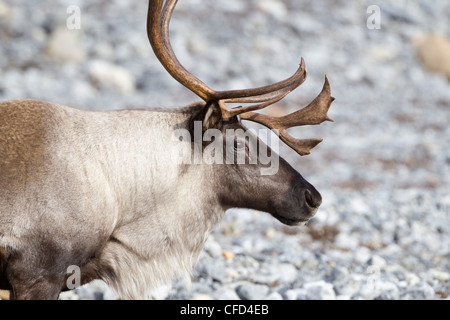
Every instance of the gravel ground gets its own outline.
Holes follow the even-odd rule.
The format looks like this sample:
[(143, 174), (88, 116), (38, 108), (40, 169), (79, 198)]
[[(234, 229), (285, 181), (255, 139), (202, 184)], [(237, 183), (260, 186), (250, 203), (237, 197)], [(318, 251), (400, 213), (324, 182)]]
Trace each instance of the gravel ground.
[[(265, 213), (231, 209), (208, 240), (191, 279), (181, 279), (168, 286), (154, 291), (154, 297), (161, 299), (449, 299), (450, 285), (450, 74), (429, 71), (417, 56), (416, 45), (419, 37), (432, 33), (450, 36), (450, 5), (448, 1), (398, 1), (214, 0), (181, 0), (174, 16), (171, 29), (174, 50), (187, 68), (215, 89), (233, 89), (260, 86), (286, 78), (296, 70), (300, 57), (304, 57), (309, 73), (308, 81), (269, 112), (284, 113), (306, 104), (320, 91), (325, 73), (329, 76), (336, 101), (329, 112), (335, 122), (298, 130), (311, 137), (322, 137), (325, 141), (306, 157), (300, 157), (282, 145), (281, 154), (323, 194), (323, 206), (307, 226), (286, 227)], [(68, 1), (42, 0), (36, 3), (24, 0), (0, 0), (0, 100), (27, 98), (47, 100), (83, 109), (114, 109), (135, 107), (184, 105), (199, 100), (169, 77), (151, 52), (145, 33), (146, 1)], [(115, 299), (115, 295), (100, 281), (60, 296), (65, 299)], [(381, 10), (381, 29), (370, 30), (367, 26), (367, 7), (377, 4)], [(81, 29), (67, 30), (68, 7), (76, 4), (81, 10)]]

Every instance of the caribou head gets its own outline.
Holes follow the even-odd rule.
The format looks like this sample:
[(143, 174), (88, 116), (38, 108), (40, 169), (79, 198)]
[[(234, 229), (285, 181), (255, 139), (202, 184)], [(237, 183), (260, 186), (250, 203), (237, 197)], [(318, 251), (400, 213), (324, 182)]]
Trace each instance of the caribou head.
[[(222, 139), (234, 139), (233, 144), (236, 159), (240, 154), (247, 160), (238, 164), (232, 162), (222, 169), (215, 166), (214, 170), (222, 173), (217, 182), (223, 185), (215, 190), (224, 190), (221, 200), (226, 207), (244, 207), (268, 212), (285, 224), (292, 225), (307, 221), (314, 215), (322, 201), (320, 193), (282, 158), (276, 171), (267, 176), (261, 174), (260, 166), (264, 166), (258, 158), (261, 153), (256, 150), (267, 150), (271, 156), (275, 153), (251, 133), (244, 135), (226, 135), (227, 129), (249, 132), (240, 120), (246, 120), (258, 123), (274, 131), (282, 141), (302, 156), (307, 155), (323, 139), (296, 139), (287, 132), (288, 128), (306, 125), (318, 125), (325, 121), (333, 121), (327, 113), (334, 99), (331, 95), (329, 80), (325, 76), (325, 83), (321, 92), (309, 105), (293, 113), (280, 117), (274, 117), (255, 112), (276, 103), (302, 84), (306, 80), (307, 74), (303, 57), (297, 71), (289, 78), (271, 85), (255, 88), (239, 90), (217, 91), (212, 89), (183, 67), (175, 55), (169, 39), (169, 23), (178, 0), (155, 0), (149, 3), (147, 28), (148, 37), (156, 56), (173, 78), (192, 91), (206, 103), (201, 113), (195, 120), (202, 122), (202, 130), (206, 131), (213, 128), (222, 132)], [(245, 104), (246, 105), (232, 108), (226, 104)], [(230, 146), (231, 142), (224, 141), (222, 145)], [(228, 154), (227, 149), (222, 154)]]

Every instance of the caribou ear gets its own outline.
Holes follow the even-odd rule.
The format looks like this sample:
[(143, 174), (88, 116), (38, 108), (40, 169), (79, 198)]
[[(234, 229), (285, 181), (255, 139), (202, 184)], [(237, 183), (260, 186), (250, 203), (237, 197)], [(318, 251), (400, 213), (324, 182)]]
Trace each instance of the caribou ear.
[(202, 125), (203, 131), (214, 128), (215, 129), (220, 129), (222, 126), (222, 119), (223, 119), (221, 110), (219, 106), (216, 102), (211, 102), (207, 103), (204, 109), (204, 117), (202, 121)]

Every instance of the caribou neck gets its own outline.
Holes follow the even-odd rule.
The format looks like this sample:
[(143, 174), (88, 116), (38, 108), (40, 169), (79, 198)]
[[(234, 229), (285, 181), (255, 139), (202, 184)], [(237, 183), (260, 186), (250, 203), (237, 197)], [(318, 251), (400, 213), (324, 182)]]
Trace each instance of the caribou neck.
[(176, 139), (174, 129), (190, 130), (192, 121), (204, 104), (198, 104), (187, 108), (169, 109), (131, 110), (107, 112), (102, 115), (104, 119), (103, 128), (94, 130), (98, 134), (109, 136), (95, 141), (103, 141), (102, 144), (96, 144), (94, 148), (98, 154), (95, 158), (97, 171), (87, 170), (85, 172), (104, 172), (107, 183), (105, 188), (115, 201), (115, 211), (117, 215), (115, 232), (120, 233), (125, 226), (144, 223), (152, 226), (152, 233), (159, 236), (165, 245), (182, 245), (186, 250), (198, 252), (215, 224), (222, 218), (225, 210), (217, 199), (217, 186), (213, 185), (217, 172), (208, 164), (180, 164), (175, 161), (180, 152), (188, 152), (193, 147), (189, 142)]

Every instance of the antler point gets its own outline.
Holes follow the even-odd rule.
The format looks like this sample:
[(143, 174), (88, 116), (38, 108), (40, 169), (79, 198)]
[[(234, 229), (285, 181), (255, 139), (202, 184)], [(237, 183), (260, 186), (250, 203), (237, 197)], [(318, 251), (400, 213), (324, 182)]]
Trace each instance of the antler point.
[(300, 66), (304, 68), (305, 64), (305, 61), (303, 57), (301, 57), (301, 59)]

